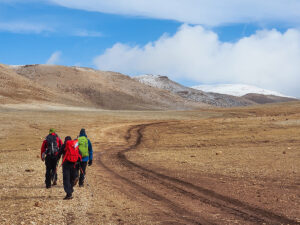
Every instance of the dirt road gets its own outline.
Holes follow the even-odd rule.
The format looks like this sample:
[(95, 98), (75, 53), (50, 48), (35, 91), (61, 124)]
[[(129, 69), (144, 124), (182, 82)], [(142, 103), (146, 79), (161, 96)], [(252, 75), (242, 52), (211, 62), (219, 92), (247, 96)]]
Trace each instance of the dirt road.
[[(152, 128), (161, 123), (152, 123), (133, 126), (129, 128), (125, 137), (130, 146), (109, 149), (104, 154), (99, 157), (98, 164), (111, 174), (111, 180), (120, 185), (125, 194), (140, 202), (144, 202), (144, 211), (153, 215), (152, 222), (167, 224), (231, 224), (235, 223), (242, 224), (299, 224), (299, 222), (256, 206), (221, 194), (205, 188), (183, 180), (156, 172), (146, 168), (127, 159), (126, 153), (130, 151), (136, 151), (143, 143), (143, 132), (147, 127), (151, 126)], [(220, 185), (218, 180), (214, 185)], [(213, 216), (218, 214), (217, 218)]]

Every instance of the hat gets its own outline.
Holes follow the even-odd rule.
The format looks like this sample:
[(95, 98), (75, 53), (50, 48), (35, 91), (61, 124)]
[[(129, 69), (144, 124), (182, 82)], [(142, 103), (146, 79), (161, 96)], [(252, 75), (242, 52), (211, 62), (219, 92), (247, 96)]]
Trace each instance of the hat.
[(65, 142), (73, 139), (69, 136), (66, 136), (65, 138)]
[(87, 137), (86, 132), (84, 128), (83, 127), (80, 131), (80, 132), (79, 136), (83, 136)]
[(55, 133), (56, 132), (54, 128), (50, 128), (49, 133), (50, 134)]

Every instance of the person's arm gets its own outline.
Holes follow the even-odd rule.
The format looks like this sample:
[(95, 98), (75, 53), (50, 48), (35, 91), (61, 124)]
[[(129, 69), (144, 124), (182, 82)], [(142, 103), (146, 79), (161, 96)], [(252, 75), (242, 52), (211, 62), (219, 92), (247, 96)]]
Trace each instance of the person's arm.
[(57, 156), (58, 162), (60, 160), (61, 154), (62, 156), (65, 152), (65, 144), (62, 144), (62, 145), (59, 150)]
[(44, 153), (45, 155), (47, 141), (45, 140), (44, 140), (41, 147), (41, 160), (44, 161), (45, 159)]
[(88, 165), (91, 166), (92, 165), (93, 157), (93, 150), (92, 145), (89, 139), (88, 140), (88, 144), (89, 156), (89, 160)]
[(58, 161), (59, 161), (61, 156), (63, 153), (64, 149), (62, 140), (60, 139), (58, 135), (56, 135), (56, 139), (58, 148), (58, 152), (55, 153), (55, 156)]
[(59, 137), (58, 135), (57, 137), (57, 142), (59, 149), (62, 147), (63, 143), (62, 141)]

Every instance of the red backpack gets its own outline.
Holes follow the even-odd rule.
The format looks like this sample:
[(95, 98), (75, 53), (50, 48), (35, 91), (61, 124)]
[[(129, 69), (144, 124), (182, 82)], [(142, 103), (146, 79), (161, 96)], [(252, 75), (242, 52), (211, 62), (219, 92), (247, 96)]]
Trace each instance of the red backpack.
[(78, 141), (76, 140), (68, 140), (65, 145), (65, 155), (62, 162), (63, 164), (65, 160), (66, 161), (73, 162), (73, 163), (77, 162), (80, 157), (81, 160), (81, 155), (79, 153)]

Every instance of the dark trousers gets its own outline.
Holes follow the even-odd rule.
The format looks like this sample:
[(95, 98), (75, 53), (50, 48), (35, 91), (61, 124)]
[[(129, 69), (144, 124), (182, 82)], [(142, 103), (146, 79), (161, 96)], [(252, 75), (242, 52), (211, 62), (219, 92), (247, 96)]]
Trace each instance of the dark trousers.
[(80, 172), (79, 185), (83, 185), (84, 183), (85, 176), (86, 172), (87, 162), (80, 162), (80, 169), (81, 167)]
[(56, 170), (58, 161), (57, 161), (56, 157), (46, 156), (45, 161), (46, 168), (45, 181), (46, 186), (49, 187), (51, 186), (51, 180), (56, 181), (57, 179), (57, 172)]
[(69, 195), (71, 195), (73, 192), (73, 187), (74, 181), (77, 176), (77, 172), (75, 167), (75, 163), (70, 162), (66, 161), (63, 164), (63, 183), (65, 192)]

